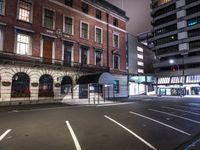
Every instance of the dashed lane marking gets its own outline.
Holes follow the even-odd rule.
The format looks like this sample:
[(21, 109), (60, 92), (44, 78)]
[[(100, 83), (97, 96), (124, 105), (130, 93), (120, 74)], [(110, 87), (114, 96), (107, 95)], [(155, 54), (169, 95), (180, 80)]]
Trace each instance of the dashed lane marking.
[(12, 129), (9, 129), (5, 131), (0, 137), (0, 141), (2, 141), (5, 137), (11, 130)]
[(200, 108), (196, 108), (191, 106), (185, 106), (179, 105), (175, 105), (173, 106), (184, 108), (196, 110), (200, 111)]
[(154, 150), (158, 150), (157, 149), (145, 140), (129, 129), (121, 124), (115, 120), (111, 118), (108, 116), (105, 115), (103, 116), (116, 124), (121, 127), (134, 136), (145, 144), (150, 148)]
[(175, 117), (189, 121), (195, 123), (200, 124), (200, 122), (192, 119), (180, 116), (174, 114), (161, 111), (153, 109), (148, 109), (148, 110), (159, 113), (164, 114)]
[(172, 126), (159, 121), (149, 117), (143, 115), (135, 112), (130, 111), (130, 113), (143, 118), (147, 119), (162, 125), (164, 126), (172, 129), (179, 132), (188, 136), (191, 136), (191, 134), (184, 131), (176, 128)]
[(66, 121), (67, 126), (74, 141), (74, 142), (76, 149), (77, 150), (81, 150), (80, 144), (79, 143), (73, 130), (69, 122), (70, 121)]
[(187, 113), (195, 115), (199, 115), (200, 117), (200, 113), (190, 112), (192, 111), (187, 111), (180, 109), (173, 108), (169, 107), (164, 107), (166, 106), (162, 107), (163, 108), (169, 109), (173, 110)]

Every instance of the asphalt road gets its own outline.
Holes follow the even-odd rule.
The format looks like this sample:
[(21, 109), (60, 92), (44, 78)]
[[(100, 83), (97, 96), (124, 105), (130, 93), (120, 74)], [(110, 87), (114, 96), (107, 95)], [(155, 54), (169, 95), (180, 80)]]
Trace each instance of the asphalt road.
[(167, 150), (184, 149), (178, 146), (192, 139), (200, 133), (200, 103), (186, 103), (179, 101), (160, 101), (144, 100), (120, 105), (108, 106), (95, 106), (67, 107), (60, 107), (42, 108), (30, 110), (22, 110), (16, 111), (0, 112), (0, 150), (152, 150)]

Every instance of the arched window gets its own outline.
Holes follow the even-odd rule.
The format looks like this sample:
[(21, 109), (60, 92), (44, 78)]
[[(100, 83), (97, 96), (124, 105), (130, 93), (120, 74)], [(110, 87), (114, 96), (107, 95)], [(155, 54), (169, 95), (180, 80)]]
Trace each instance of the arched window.
[(66, 76), (64, 76), (61, 82), (61, 94), (67, 94), (72, 93), (72, 81), (70, 77)]
[(54, 96), (53, 87), (53, 80), (52, 76), (45, 74), (46, 75), (42, 75), (39, 80), (39, 97), (52, 97)]
[(29, 86), (30, 88), (30, 80), (29, 76), (25, 73), (19, 72), (21, 73), (17, 73), (13, 76), (12, 81), (11, 93), (11, 97), (30, 97), (30, 91)]

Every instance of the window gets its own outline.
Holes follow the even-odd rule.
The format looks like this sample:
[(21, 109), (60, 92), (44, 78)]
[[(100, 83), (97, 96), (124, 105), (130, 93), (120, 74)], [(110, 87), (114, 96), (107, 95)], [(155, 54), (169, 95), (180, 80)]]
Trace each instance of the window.
[(22, 33), (17, 33), (17, 41), (16, 39), (17, 43), (17, 47), (16, 45), (17, 51), (16, 50), (17, 54), (26, 55), (30, 55), (31, 51), (31, 37), (29, 35)]
[(142, 59), (143, 59), (143, 55), (141, 54), (137, 54), (137, 58)]
[(4, 37), (3, 31), (4, 30), (0, 29), (0, 51), (3, 51), (3, 47), (4, 39), (3, 41)]
[(114, 80), (114, 89), (115, 93), (119, 93), (119, 80)]
[(54, 97), (53, 86), (53, 77), (47, 74), (43, 75), (42, 75), (39, 80), (39, 95), (37, 96), (42, 97)]
[(97, 66), (101, 66), (102, 64), (102, 52), (100, 51), (96, 51), (95, 54), (95, 65)]
[(65, 0), (65, 5), (72, 7), (73, 3), (73, 0)]
[(72, 92), (72, 81), (70, 77), (69, 76), (65, 76), (62, 78), (61, 85), (61, 94), (71, 94)]
[(113, 36), (113, 47), (118, 48), (119, 48), (119, 35), (114, 33)]
[(142, 69), (138, 69), (138, 73), (144, 73), (144, 70)]
[(113, 57), (113, 65), (114, 69), (119, 69), (119, 56), (115, 55)]
[(83, 2), (82, 3), (82, 7), (81, 8), (83, 12), (88, 14), (88, 4), (87, 4)]
[(102, 16), (101, 15), (101, 11), (97, 9), (96, 10), (96, 18), (101, 20)]
[(142, 48), (138, 46), (137, 47), (137, 51), (142, 52), (143, 52), (143, 48)]
[(193, 26), (200, 23), (200, 17), (195, 17), (197, 18), (189, 19), (187, 22), (188, 27)]
[(63, 57), (65, 58), (63, 58), (64, 62), (63, 61), (64, 65), (69, 66), (71, 66), (72, 58), (72, 49), (73, 43), (66, 41), (64, 41), (63, 46), (64, 46), (63, 49), (64, 47), (63, 51), (64, 49), (63, 55), (64, 53)]
[(64, 25), (64, 32), (68, 34), (73, 34), (73, 22), (72, 18), (68, 17), (65, 17), (64, 22), (65, 20)]
[(20, 72), (18, 73), (17, 73), (13, 76), (12, 81), (11, 93), (11, 97), (30, 97), (30, 79), (28, 75), (24, 73)]
[(44, 27), (52, 29), (54, 28), (54, 18), (55, 16), (54, 11), (48, 10), (49, 9), (44, 9)]
[(102, 43), (102, 29), (95, 27), (95, 41), (98, 43)]
[(18, 5), (18, 19), (21, 20), (28, 22), (31, 22), (32, 10), (32, 4), (30, 0), (19, 0)]
[(5, 0), (0, 0), (0, 14), (3, 15), (4, 15), (5, 7)]
[(139, 61), (136, 63), (140, 66), (144, 66), (144, 63), (140, 61)]
[(89, 60), (88, 58), (90, 57), (88, 56), (89, 54), (88, 48), (84, 46), (81, 46), (81, 50), (80, 54), (81, 52), (80, 57), (80, 61), (81, 65), (85, 65), (88, 64)]
[(88, 30), (89, 27), (87, 23), (81, 23), (81, 37), (84, 38), (89, 39), (89, 28)]
[(118, 26), (118, 20), (115, 18), (113, 18), (113, 24), (114, 26)]

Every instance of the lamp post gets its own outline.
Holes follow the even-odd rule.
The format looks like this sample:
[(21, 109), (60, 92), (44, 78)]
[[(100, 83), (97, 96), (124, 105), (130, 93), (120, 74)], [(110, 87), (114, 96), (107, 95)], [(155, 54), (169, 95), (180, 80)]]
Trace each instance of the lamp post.
[(174, 61), (176, 60), (170, 59), (169, 62), (169, 64), (173, 65), (174, 63), (177, 67), (178, 71), (178, 75), (180, 87), (180, 97), (182, 97), (181, 90), (181, 77), (179, 65)]

